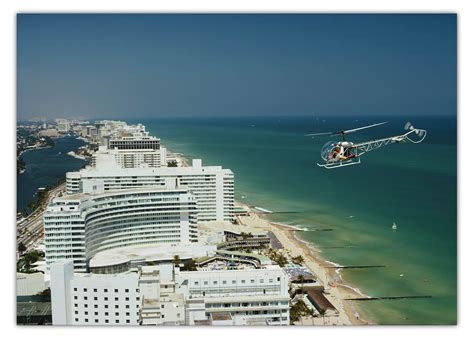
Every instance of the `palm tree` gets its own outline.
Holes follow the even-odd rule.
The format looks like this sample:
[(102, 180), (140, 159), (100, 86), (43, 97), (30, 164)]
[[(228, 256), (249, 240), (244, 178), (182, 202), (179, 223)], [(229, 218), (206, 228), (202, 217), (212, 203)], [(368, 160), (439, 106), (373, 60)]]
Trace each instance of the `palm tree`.
[(281, 267), (284, 267), (287, 263), (288, 265), (288, 260), (286, 258), (283, 254), (279, 254), (276, 259), (277, 260), (275, 260), (277, 264)]
[(293, 257), (292, 258), (293, 263), (300, 265), (301, 264), (306, 260), (300, 255)]
[(180, 261), (181, 261), (179, 255), (174, 255), (172, 262), (174, 265), (175, 266), (179, 265)]
[(18, 245), (18, 250), (21, 254), (22, 253), (26, 250), (26, 246), (22, 243), (24, 242), (20, 242)]
[(299, 274), (297, 277), (297, 281), (301, 283), (299, 284), (303, 284), (305, 279), (304, 275), (303, 274)]

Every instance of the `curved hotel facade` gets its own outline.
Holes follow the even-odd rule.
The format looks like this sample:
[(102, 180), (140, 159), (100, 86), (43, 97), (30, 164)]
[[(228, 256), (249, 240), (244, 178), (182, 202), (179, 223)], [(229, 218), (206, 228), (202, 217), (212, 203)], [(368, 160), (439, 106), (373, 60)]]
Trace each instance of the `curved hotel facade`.
[(75, 270), (79, 272), (88, 272), (88, 261), (97, 253), (120, 247), (147, 246), (155, 244), (187, 244), (197, 241), (197, 212), (195, 198), (189, 193), (187, 188), (169, 187), (169, 181), (166, 189), (154, 187), (110, 192), (95, 195), (82, 193), (56, 198), (49, 204), (44, 214), (44, 223), (46, 255), (46, 262), (48, 269), (52, 262), (64, 259), (73, 260)]
[(94, 167), (88, 167), (76, 172), (68, 172), (66, 176), (67, 194), (86, 193), (94, 194), (125, 189), (145, 188), (151, 186), (164, 187), (167, 179), (178, 180), (180, 186), (187, 187), (196, 200), (196, 206), (198, 213), (197, 218), (199, 222), (212, 221), (232, 221), (234, 217), (234, 176), (231, 170), (224, 169), (220, 166), (202, 166), (201, 159), (193, 159), (192, 166), (186, 167), (133, 168), (124, 168), (112, 161), (105, 165)]

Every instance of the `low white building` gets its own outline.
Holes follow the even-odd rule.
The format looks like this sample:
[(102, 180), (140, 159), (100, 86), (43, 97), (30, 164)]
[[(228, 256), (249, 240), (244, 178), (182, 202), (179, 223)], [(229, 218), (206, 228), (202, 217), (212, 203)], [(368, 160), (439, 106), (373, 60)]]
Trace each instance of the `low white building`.
[(87, 274), (73, 273), (73, 263), (60, 261), (53, 264), (51, 268), (51, 285), (53, 324), (110, 325), (236, 325), (289, 325), (289, 307), (288, 280), (283, 270), (277, 266), (270, 266), (260, 269), (182, 272), (170, 264), (155, 266), (143, 266), (137, 271), (113, 275)]
[[(233, 324), (245, 324), (257, 320), (268, 325), (289, 325), (289, 308), (288, 279), (283, 269), (278, 266), (269, 265), (259, 269), (180, 272), (176, 277), (177, 286), (187, 285), (189, 300), (203, 300), (206, 318), (212, 318), (214, 314), (227, 313), (231, 315)], [(193, 324), (192, 317), (189, 324)]]

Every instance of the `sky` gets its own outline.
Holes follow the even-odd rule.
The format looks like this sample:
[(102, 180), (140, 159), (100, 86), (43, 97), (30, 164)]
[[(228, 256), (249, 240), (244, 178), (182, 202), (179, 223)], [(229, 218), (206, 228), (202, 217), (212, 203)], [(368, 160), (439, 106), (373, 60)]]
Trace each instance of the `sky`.
[(17, 120), (35, 117), (58, 118), (128, 118), (224, 116), (321, 115), (455, 115), (457, 107), (457, 18), (455, 14), (402, 15), (364, 15), (292, 14), (251, 15), (225, 14), (216, 15), (166, 14), (103, 15), (81, 14), (18, 14), (17, 19)]

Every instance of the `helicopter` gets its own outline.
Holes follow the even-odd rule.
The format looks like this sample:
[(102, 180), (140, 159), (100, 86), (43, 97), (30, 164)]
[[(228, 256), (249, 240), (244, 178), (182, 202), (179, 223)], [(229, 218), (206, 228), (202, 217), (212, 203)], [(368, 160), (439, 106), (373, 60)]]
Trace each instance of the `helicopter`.
[(425, 138), (427, 134), (426, 130), (416, 128), (408, 121), (403, 128), (407, 131), (403, 134), (385, 138), (357, 143), (351, 142), (346, 140), (346, 134), (386, 124), (388, 122), (382, 122), (347, 130), (343, 130), (336, 132), (328, 132), (307, 134), (304, 136), (311, 136), (311, 137), (324, 135), (337, 136), (341, 136), (342, 140), (337, 142), (333, 141), (329, 141), (322, 146), (321, 151), (321, 158), (326, 162), (322, 164), (317, 163), (318, 166), (330, 169), (352, 165), (360, 164), (360, 157), (368, 152), (375, 150), (393, 143), (409, 142), (414, 144), (421, 143)]

